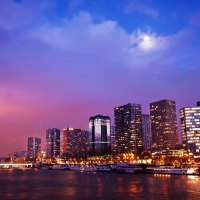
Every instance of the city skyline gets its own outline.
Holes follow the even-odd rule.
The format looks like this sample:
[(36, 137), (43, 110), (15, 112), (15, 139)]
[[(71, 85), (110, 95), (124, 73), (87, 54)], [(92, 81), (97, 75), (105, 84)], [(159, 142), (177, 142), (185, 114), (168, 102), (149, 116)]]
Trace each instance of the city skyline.
[(26, 149), (27, 138), (32, 136), (41, 138), (44, 142), (46, 128), (54, 127), (63, 128), (67, 126), (88, 130), (88, 121), (89, 117), (99, 114), (110, 116), (113, 125), (113, 108), (131, 102), (142, 104), (142, 113), (149, 114), (149, 103), (164, 99), (172, 99), (176, 101), (178, 118), (179, 109), (195, 105), (200, 99), (199, 87), (200, 83), (200, 67), (199, 63), (200, 43), (199, 35), (200, 31), (199, 17), (200, 13), (200, 4), (198, 0), (191, 1), (181, 0), (162, 2), (155, 0), (147, 1), (127, 0), (123, 1), (117, 0), (103, 1), (80, 0), (62, 1), (32, 0), (28, 1), (22, 0), (0, 0), (0, 125), (1, 131), (0, 156), (5, 156), (9, 153)]
[[(47, 137), (48, 138), (47, 134), (49, 130), (54, 132), (54, 130), (58, 130), (60, 135), (59, 139), (60, 143), (59, 151), (60, 151), (59, 155), (63, 155), (60, 153), (63, 152), (63, 146), (62, 148), (63, 142), (63, 135), (66, 130), (69, 130), (73, 132), (73, 130), (77, 131), (81, 131), (82, 134), (85, 134), (86, 132), (91, 134), (90, 131), (91, 126), (90, 123), (91, 119), (95, 118), (96, 117), (102, 117), (109, 118), (110, 123), (109, 127), (111, 128), (110, 131), (110, 135), (109, 137), (111, 141), (114, 135), (115, 139), (113, 140), (116, 140), (116, 133), (115, 132), (112, 136), (112, 129), (116, 124), (114, 118), (112, 124), (109, 116), (103, 116), (98, 114), (94, 117), (90, 117), (88, 121), (89, 125), (87, 130), (81, 130), (80, 128), (68, 127), (68, 125), (67, 124), (67, 128), (59, 127), (55, 128), (49, 128), (45, 130), (46, 132), (39, 138), (35, 137), (34, 135), (30, 136), (29, 134), (28, 139), (28, 140), (34, 138), (40, 140), (40, 146), (41, 144), (41, 137), (43, 141), (42, 143), (42, 147), (41, 151), (47, 151), (48, 141)], [(150, 150), (150, 151), (155, 149), (151, 147), (150, 146), (151, 141), (144, 141), (150, 139), (149, 136), (152, 137), (151, 133), (153, 129), (151, 128), (153, 121), (150, 120), (151, 114), (151, 111), (150, 114), (147, 114), (141, 113), (141, 118), (142, 120), (140, 121), (142, 130), (143, 137), (143, 141), (144, 143), (148, 142), (150, 144), (148, 144), (150, 148), (146, 149), (146, 143), (143, 147), (143, 151)], [(179, 124), (181, 121), (181, 115), (180, 111), (184, 109), (190, 109), (188, 108), (194, 109), (194, 108), (199, 110), (199, 105), (200, 107), (199, 101), (194, 105), (189, 107), (187, 106), (180, 109), (176, 112), (176, 116), (179, 120), (178, 122), (174, 121), (175, 123)], [(178, 129), (178, 134), (179, 140), (177, 144), (181, 144), (185, 149), (184, 143), (184, 139), (181, 137), (186, 137), (183, 135), (187, 133), (182, 132), (181, 123), (179, 128)], [(162, 99), (155, 102), (149, 103), (150, 108), (154, 103), (166, 101), (172, 101), (173, 103), (173, 100)], [(118, 108), (129, 105), (137, 105), (141, 106), (140, 104), (128, 103), (128, 104), (121, 106), (114, 108), (114, 116), (115, 114), (116, 108), (118, 109)], [(116, 147), (112, 148), (112, 153), (116, 153)], [(143, 131), (143, 126), (147, 126), (148, 127), (144, 127), (146, 129), (150, 128), (149, 130), (150, 132), (146, 131), (148, 130), (144, 130)], [(10, 150), (6, 156), (13, 154)], [(25, 149), (17, 151), (20, 152), (24, 152)], [(116, 141), (111, 145), (116, 145)], [(89, 138), (88, 140), (88, 146), (89, 144)], [(16, 148), (14, 153), (13, 151), (14, 155), (16, 151)], [(143, 122), (143, 117), (144, 119), (144, 125)], [(149, 123), (151, 124), (149, 126), (148, 122)], [(149, 118), (148, 120), (146, 119)], [(25, 147), (25, 142), (24, 145)], [(28, 145), (29, 147), (29, 142)], [(29, 149), (27, 152), (28, 153)]]

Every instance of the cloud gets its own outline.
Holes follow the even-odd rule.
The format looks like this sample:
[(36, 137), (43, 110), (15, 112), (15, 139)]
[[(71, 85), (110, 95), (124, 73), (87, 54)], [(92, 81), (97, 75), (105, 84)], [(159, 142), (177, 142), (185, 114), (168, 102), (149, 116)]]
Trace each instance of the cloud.
[[(88, 12), (80, 12), (79, 14), (70, 19), (68, 18), (62, 19), (62, 21), (58, 24), (45, 23), (30, 30), (27, 34), (29, 38), (36, 39), (53, 48), (56, 48), (61, 50), (67, 54), (73, 54), (72, 57), (79, 54), (79, 59), (87, 66), (91, 65), (97, 67), (102, 64), (105, 66), (112, 66), (116, 64), (122, 66), (138, 69), (151, 68), (153, 63), (164, 63), (159, 65), (170, 68), (179, 63), (179, 65), (189, 65), (189, 63), (184, 60), (190, 60), (193, 54), (192, 45), (195, 40), (195, 34), (192, 29), (186, 28), (172, 35), (159, 35), (151, 30), (143, 31), (140, 28), (135, 30), (131, 33), (127, 33), (115, 20), (103, 20), (97, 23), (94, 19)], [(95, 60), (99, 60), (99, 64), (94, 62), (91, 57), (95, 58)], [(78, 62), (74, 61), (72, 62), (76, 63)]]
[(145, 4), (144, 2), (142, 3), (136, 0), (133, 1), (128, 1), (130, 2), (126, 5), (125, 10), (125, 12), (129, 13), (134, 12), (136, 12), (148, 15), (152, 17), (157, 18), (159, 16), (159, 12), (154, 8), (153, 8), (147, 4), (149, 3), (147, 0)]

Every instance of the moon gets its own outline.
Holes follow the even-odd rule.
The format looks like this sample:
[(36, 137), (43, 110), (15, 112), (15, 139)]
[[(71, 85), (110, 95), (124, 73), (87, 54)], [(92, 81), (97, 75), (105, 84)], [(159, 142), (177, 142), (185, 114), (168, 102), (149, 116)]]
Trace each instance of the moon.
[(146, 35), (144, 35), (143, 38), (144, 41), (150, 41), (150, 36)]

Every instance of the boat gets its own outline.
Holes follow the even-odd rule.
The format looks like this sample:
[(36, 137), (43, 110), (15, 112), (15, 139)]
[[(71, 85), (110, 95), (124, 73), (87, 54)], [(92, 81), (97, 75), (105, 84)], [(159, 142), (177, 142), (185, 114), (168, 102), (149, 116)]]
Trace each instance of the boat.
[(69, 170), (69, 166), (67, 165), (59, 164), (55, 164), (50, 167), (49, 168), (49, 169), (54, 170)]
[(83, 171), (83, 169), (84, 169), (82, 165), (70, 165), (69, 168), (69, 170), (76, 171)]
[(109, 172), (113, 170), (108, 166), (106, 165), (97, 165), (96, 167), (98, 172)]
[(97, 167), (93, 165), (72, 165), (68, 167), (70, 168), (69, 169), (73, 171), (90, 172), (96, 172), (97, 171)]
[(143, 171), (143, 167), (139, 165), (135, 164), (123, 163), (119, 163), (121, 164), (116, 164), (116, 165), (112, 167), (116, 172), (126, 173), (130, 173), (135, 174), (142, 173)]
[(82, 171), (89, 172), (94, 172), (98, 171), (97, 167), (94, 165), (86, 165), (85, 167), (84, 165), (84, 170)]
[(194, 175), (198, 174), (196, 169), (194, 168), (175, 168), (172, 166), (150, 166), (146, 168), (146, 173), (155, 174), (167, 174), (182, 175)]

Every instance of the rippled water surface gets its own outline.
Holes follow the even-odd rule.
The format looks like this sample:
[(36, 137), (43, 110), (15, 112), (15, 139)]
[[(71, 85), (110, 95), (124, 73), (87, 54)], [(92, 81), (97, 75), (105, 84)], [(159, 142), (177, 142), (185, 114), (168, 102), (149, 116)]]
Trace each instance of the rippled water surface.
[(70, 171), (37, 170), (33, 170), (0, 170), (0, 200), (19, 199), (25, 199), (56, 200), (63, 199), (67, 200), (80, 199), (89, 199), (93, 200), (98, 199), (118, 199), (122, 200), (131, 199), (135, 200), (139, 199), (158, 200), (163, 200), (167, 199), (174, 200), (178, 199), (183, 200), (187, 199), (192, 200), (200, 199), (200, 177), (192, 176), (185, 176), (151, 175), (140, 174), (136, 175), (132, 174), (121, 174), (112, 172), (98, 173), (85, 173)]

